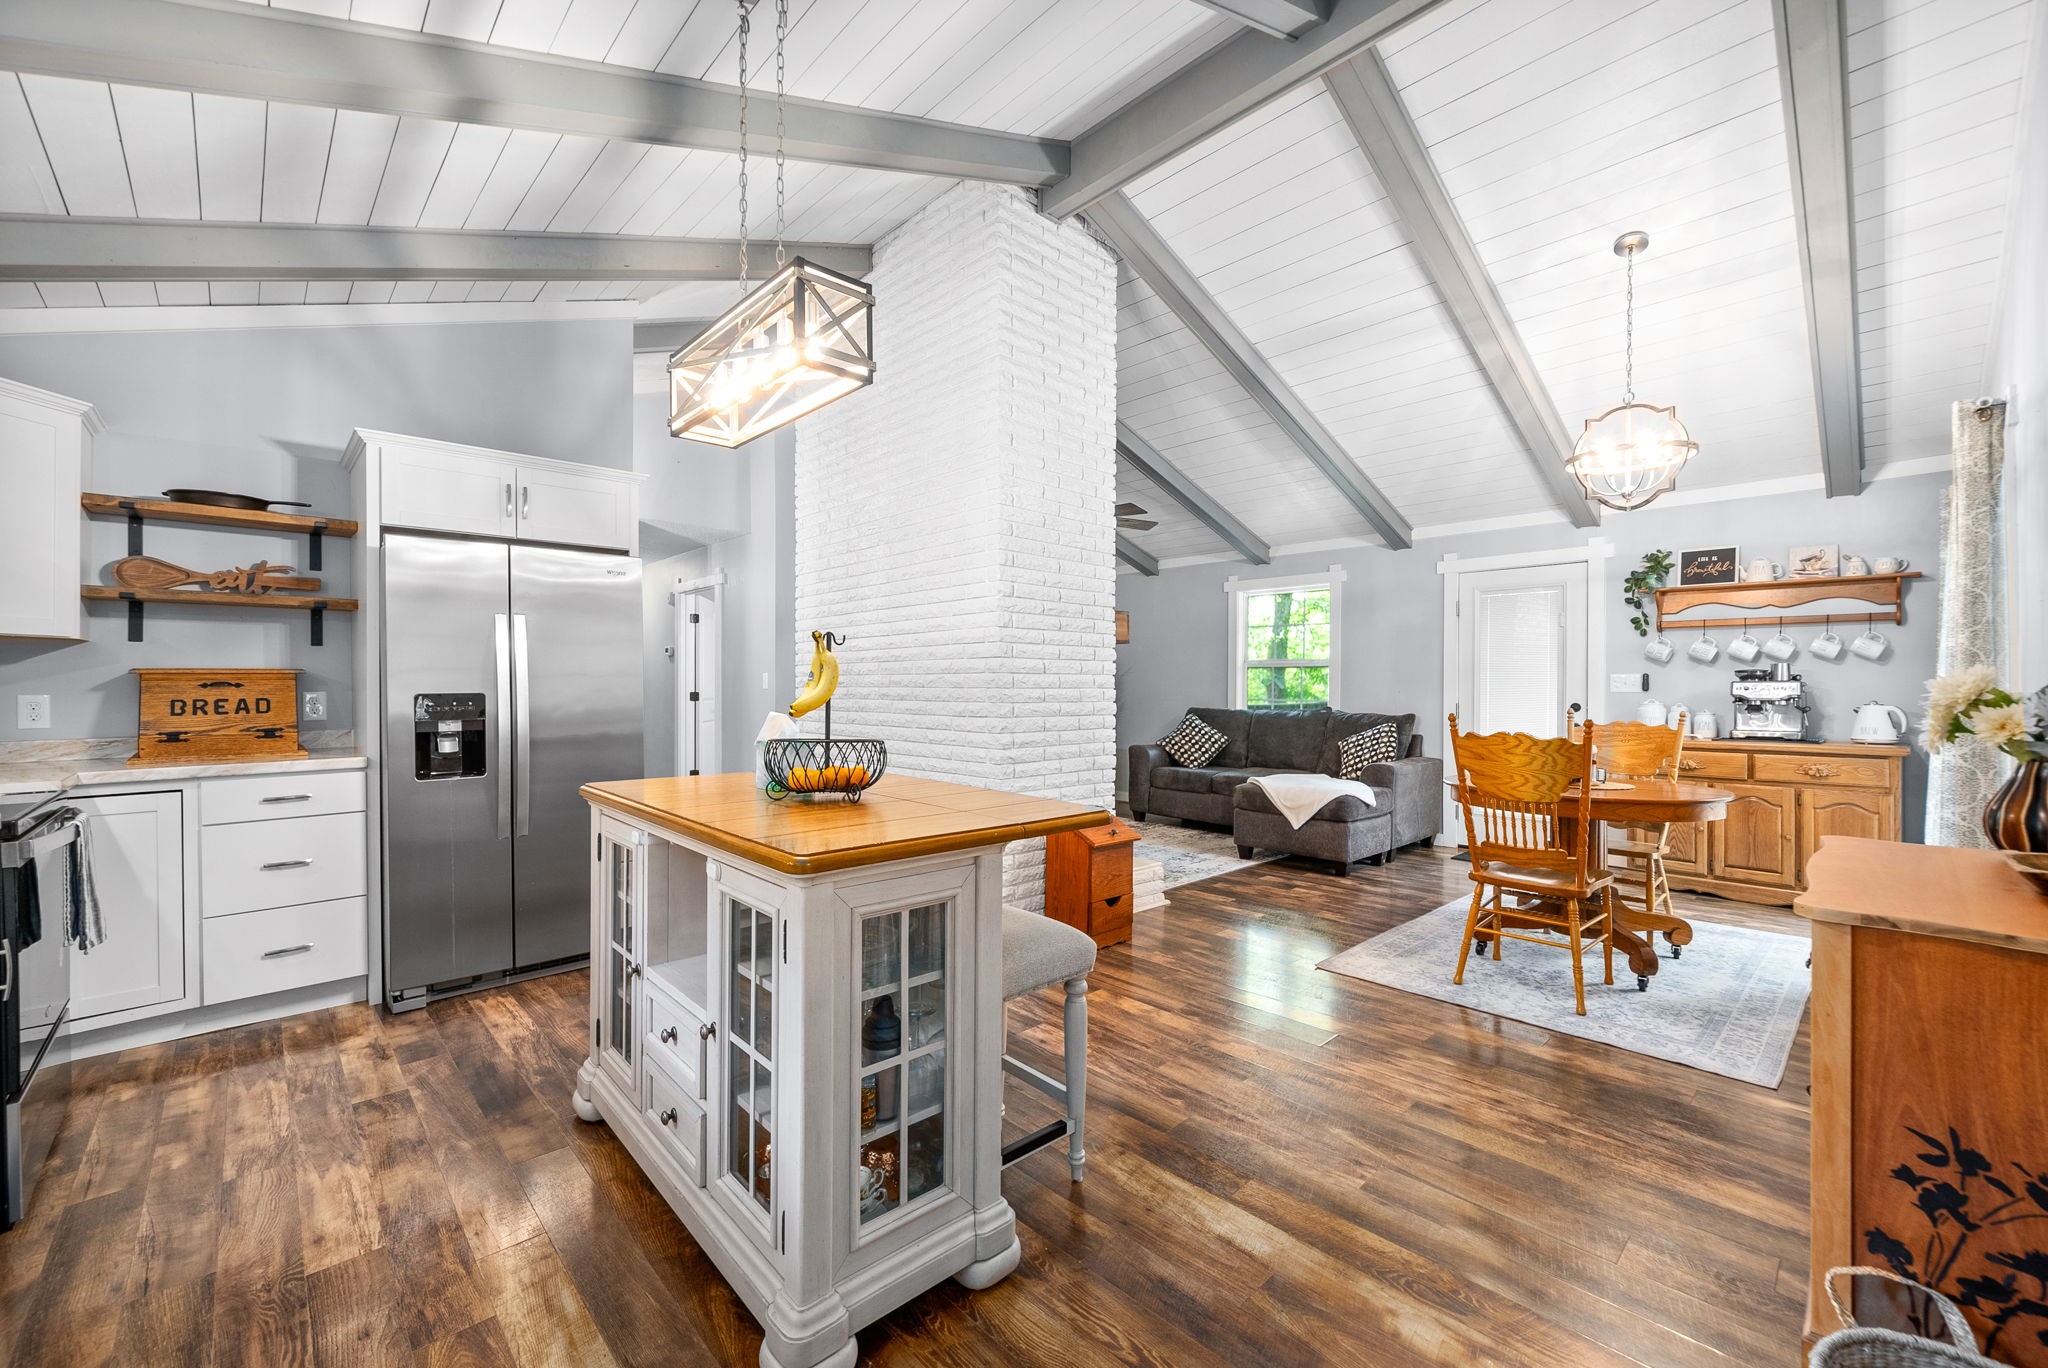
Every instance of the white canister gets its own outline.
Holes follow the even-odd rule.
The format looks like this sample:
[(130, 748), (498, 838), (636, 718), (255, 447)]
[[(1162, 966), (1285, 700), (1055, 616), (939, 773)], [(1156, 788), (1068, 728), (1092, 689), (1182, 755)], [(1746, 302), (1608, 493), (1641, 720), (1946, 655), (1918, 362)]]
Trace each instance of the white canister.
[(1651, 726), (1663, 726), (1667, 723), (1668, 711), (1666, 705), (1653, 698), (1648, 698), (1639, 705), (1636, 711), (1636, 720)]
[(1691, 715), (1691, 735), (1694, 739), (1709, 740), (1718, 738), (1718, 715), (1711, 711), (1698, 711)]

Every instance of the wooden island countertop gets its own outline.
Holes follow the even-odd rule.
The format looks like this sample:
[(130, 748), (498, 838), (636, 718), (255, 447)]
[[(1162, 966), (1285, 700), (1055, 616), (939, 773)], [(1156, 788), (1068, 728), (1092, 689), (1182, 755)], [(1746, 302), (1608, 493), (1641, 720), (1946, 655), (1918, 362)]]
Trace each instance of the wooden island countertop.
[(2048, 954), (2048, 900), (1994, 851), (1918, 845), (1829, 835), (1808, 865), (1809, 888), (1795, 901), (1796, 912), (1812, 921), (1905, 932)]
[(751, 772), (591, 783), (579, 791), (592, 804), (679, 834), (735, 857), (781, 873), (800, 876), (976, 848), (1107, 824), (1113, 820), (1111, 812), (1078, 804), (907, 776), (887, 775), (854, 803), (843, 798), (771, 800), (756, 787)]

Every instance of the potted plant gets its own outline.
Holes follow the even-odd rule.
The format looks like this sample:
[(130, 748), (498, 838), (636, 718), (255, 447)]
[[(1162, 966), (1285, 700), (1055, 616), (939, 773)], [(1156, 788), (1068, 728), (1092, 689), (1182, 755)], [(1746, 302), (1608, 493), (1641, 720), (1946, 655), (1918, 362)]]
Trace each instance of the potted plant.
[(1663, 587), (1674, 564), (1671, 551), (1659, 549), (1645, 553), (1639, 567), (1626, 576), (1623, 583), (1624, 601), (1634, 611), (1630, 622), (1639, 637), (1648, 637), (1651, 623), (1650, 613), (1646, 605), (1657, 589)]
[(1974, 665), (1929, 682), (1925, 739), (1929, 753), (1937, 753), (1952, 744), (1964, 742), (1994, 747), (2018, 760), (2019, 766), (1986, 805), (1982, 825), (1991, 844), (2004, 849), (2033, 852), (2048, 851), (2048, 687), (2023, 700), (1998, 684), (1994, 668)]

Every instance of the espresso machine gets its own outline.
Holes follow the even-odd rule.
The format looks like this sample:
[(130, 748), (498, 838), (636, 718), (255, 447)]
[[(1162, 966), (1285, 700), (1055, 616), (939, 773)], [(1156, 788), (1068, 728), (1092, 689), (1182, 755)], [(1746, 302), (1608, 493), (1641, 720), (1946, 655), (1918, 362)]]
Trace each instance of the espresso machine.
[(1807, 704), (1803, 701), (1804, 687), (1801, 677), (1793, 674), (1788, 664), (1780, 663), (1768, 668), (1738, 669), (1730, 688), (1735, 706), (1730, 738), (1797, 742), (1806, 740)]

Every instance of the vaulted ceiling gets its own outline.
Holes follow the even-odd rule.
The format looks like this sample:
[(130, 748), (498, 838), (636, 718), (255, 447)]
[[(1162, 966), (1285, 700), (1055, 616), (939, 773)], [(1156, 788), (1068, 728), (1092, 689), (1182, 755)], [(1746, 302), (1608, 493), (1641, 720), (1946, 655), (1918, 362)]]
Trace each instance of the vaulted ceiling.
[[(789, 238), (854, 270), (873, 244), (964, 176), (1034, 188), (1049, 213), (1084, 213), (1126, 259), (1118, 284), (1120, 494), (1158, 524), (1126, 535), (1142, 561), (1236, 558), (1543, 518), (1596, 521), (1557, 470), (1582, 420), (1619, 399), (1624, 273), (1609, 244), (1628, 228), (1651, 235), (1637, 274), (1636, 377), (1641, 394), (1679, 407), (1704, 451), (1683, 486), (1709, 492), (1826, 473), (1831, 494), (1945, 457), (1949, 401), (1976, 392), (1996, 308), (2021, 93), (2038, 0), (789, 0)], [(737, 295), (738, 56), (731, 0), (13, 0), (0, 14), (0, 242), (0, 309), (633, 300), (642, 319), (705, 317)], [(772, 125), (771, 4), (756, 7), (749, 117), (756, 150)], [(750, 226), (771, 221), (773, 179), (755, 163)]]

